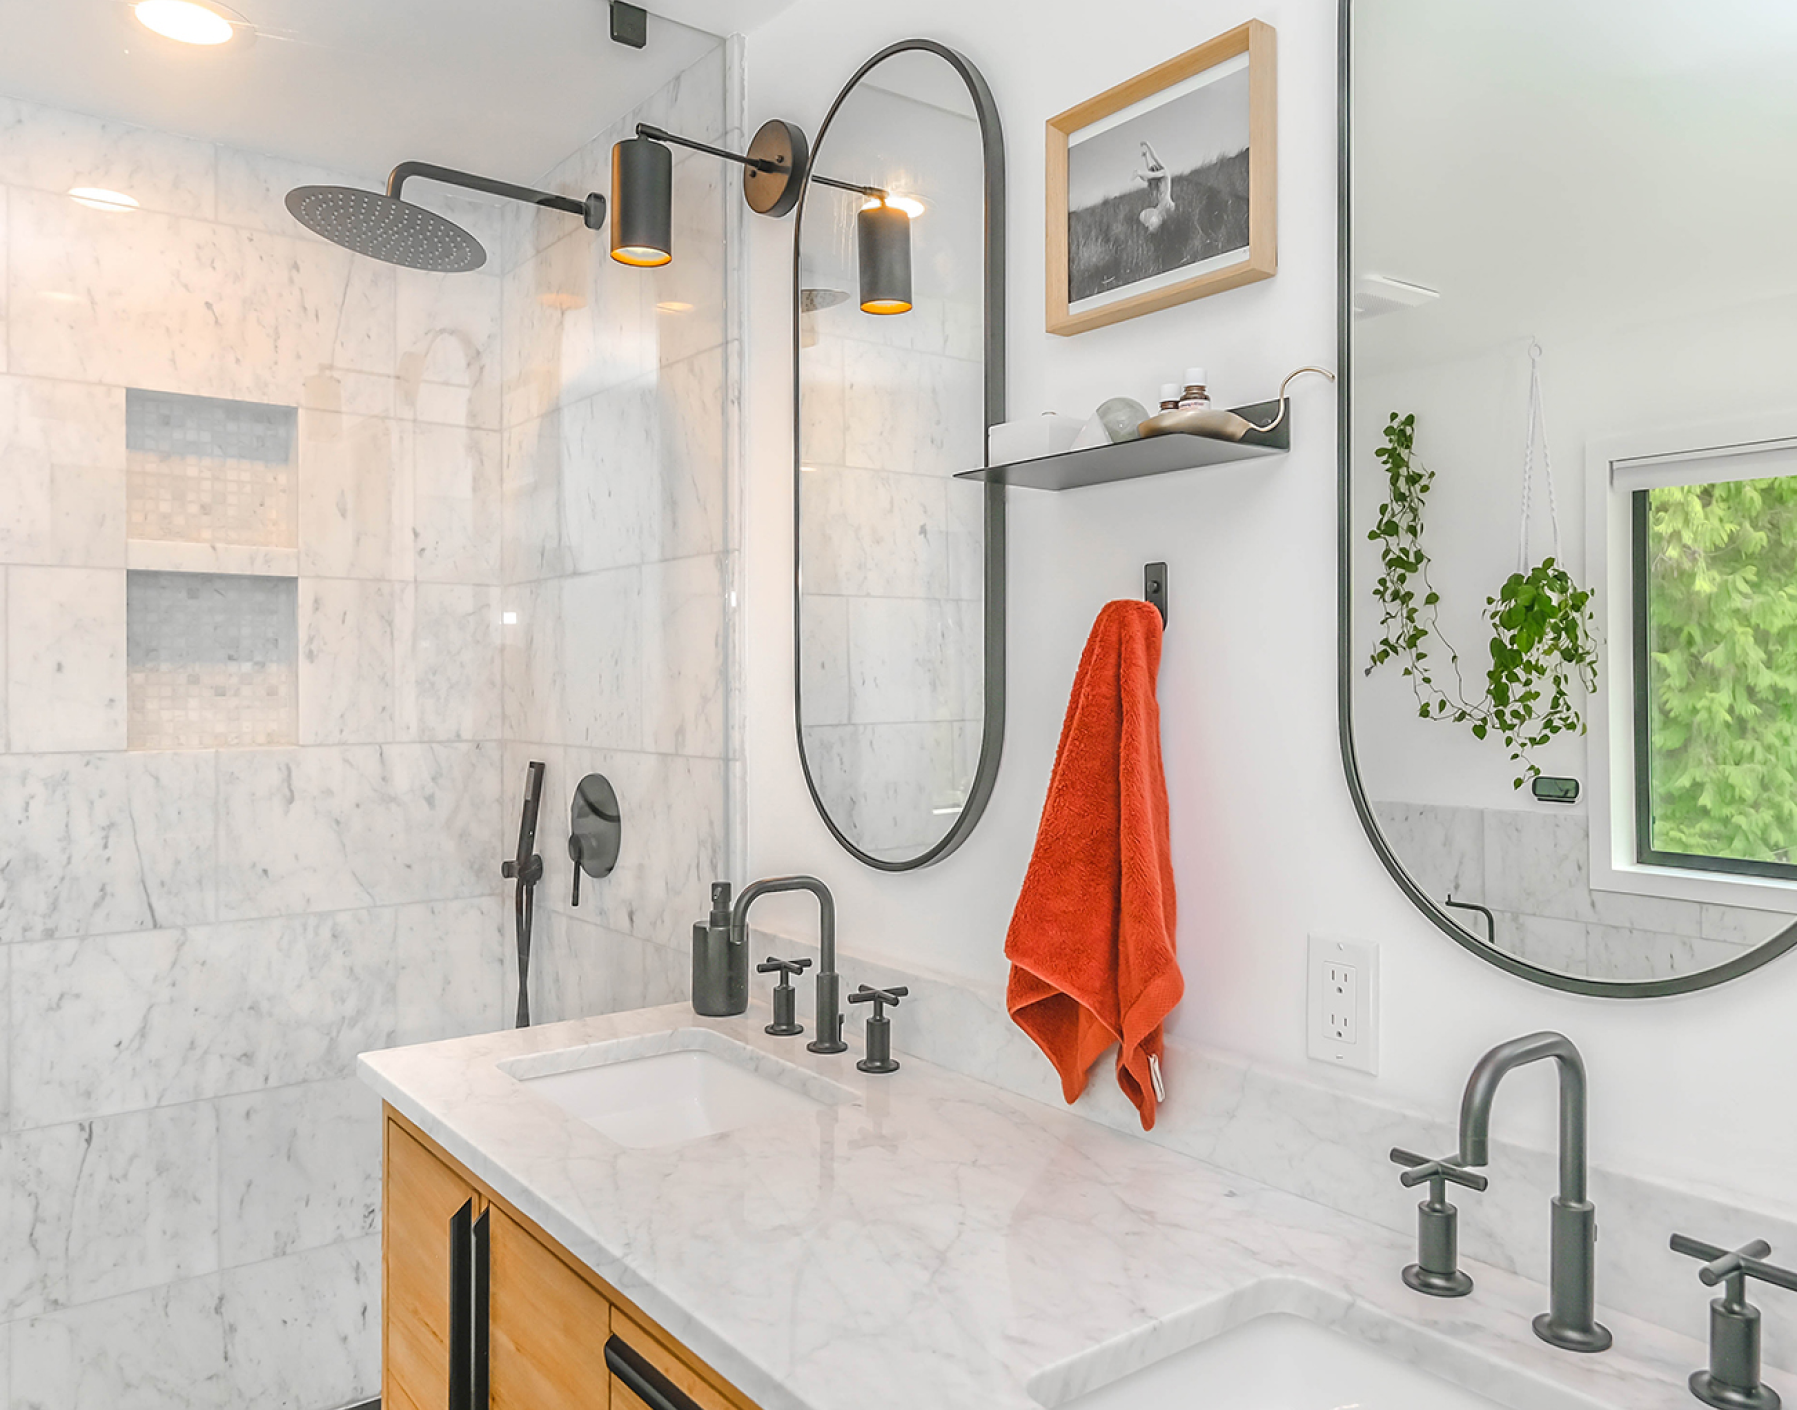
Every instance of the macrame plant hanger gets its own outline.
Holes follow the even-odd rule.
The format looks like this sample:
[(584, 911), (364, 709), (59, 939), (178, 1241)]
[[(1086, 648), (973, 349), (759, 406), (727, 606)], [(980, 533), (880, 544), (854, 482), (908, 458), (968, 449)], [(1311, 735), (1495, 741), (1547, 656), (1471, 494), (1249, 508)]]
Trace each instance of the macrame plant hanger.
[(1528, 554), (1537, 443), (1540, 449), (1541, 474), (1545, 484), (1552, 539), (1552, 556), (1557, 566), (1563, 567), (1556, 497), (1547, 436), (1540, 370), (1543, 348), (1533, 337), (1529, 345), (1530, 373), (1528, 396), (1528, 411), (1523, 470), (1517, 561), (1517, 573), (1526, 575), (1532, 570)]

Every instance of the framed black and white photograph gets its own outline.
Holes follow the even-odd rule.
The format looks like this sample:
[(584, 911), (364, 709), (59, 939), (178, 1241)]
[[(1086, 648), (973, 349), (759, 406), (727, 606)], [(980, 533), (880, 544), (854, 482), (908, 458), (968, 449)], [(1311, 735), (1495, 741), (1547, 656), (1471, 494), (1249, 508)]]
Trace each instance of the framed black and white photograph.
[(1268, 277), (1276, 271), (1274, 68), (1274, 30), (1263, 22), (1251, 21), (1069, 110), (1048, 122), (1047, 329), (1070, 335)]

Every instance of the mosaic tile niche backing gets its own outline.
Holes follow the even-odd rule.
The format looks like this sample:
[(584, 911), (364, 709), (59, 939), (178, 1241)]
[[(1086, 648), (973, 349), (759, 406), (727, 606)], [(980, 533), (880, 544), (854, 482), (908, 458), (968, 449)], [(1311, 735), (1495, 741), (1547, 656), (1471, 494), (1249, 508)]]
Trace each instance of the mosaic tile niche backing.
[(132, 389), (127, 390), (128, 533), (131, 538), (276, 547), (296, 547), (297, 500), (296, 451), (297, 411), (291, 407)]
[(297, 580), (290, 578), (132, 571), (127, 576), (128, 746), (133, 749), (212, 748), (291, 744), (297, 740)]

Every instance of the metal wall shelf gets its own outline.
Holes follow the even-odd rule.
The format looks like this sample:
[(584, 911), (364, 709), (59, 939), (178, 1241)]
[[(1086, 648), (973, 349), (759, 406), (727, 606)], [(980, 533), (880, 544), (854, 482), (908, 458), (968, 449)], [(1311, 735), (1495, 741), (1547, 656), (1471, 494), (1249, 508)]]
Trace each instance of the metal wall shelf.
[[(1240, 442), (1186, 434), (1162, 435), (962, 472), (956, 478), (1056, 491), (1117, 482), (1154, 475), (1258, 459), (1285, 453), (1290, 449), (1291, 413), (1286, 405), (1286, 415), (1271, 432), (1249, 431)], [(1280, 399), (1230, 409), (1256, 425), (1268, 423), (1282, 410)]]

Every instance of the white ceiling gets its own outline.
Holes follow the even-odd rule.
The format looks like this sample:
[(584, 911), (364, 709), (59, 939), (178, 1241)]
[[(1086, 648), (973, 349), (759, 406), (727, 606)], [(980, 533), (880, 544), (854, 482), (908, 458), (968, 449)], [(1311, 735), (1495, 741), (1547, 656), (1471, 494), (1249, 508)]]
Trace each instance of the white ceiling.
[(1589, 0), (1356, 0), (1354, 273), (1388, 276), (1437, 289), (1439, 301), (1359, 324), (1356, 354), (1360, 367), (1428, 365), (1516, 339), (1615, 330), (1679, 313), (1719, 309), (1797, 289), (1790, 244), (1797, 213), (1797, 3), (1785, 0)]
[(154, 36), (135, 21), (126, 0), (0, 0), (0, 93), (260, 151), (376, 181), (401, 159), (429, 160), (520, 181), (531, 181), (718, 43), (716, 36), (756, 26), (791, 0), (669, 0), (651, 4), (649, 44), (639, 51), (610, 42), (606, 0), (234, 0), (231, 8), (257, 28), (255, 41), (218, 50), (190, 48)]

